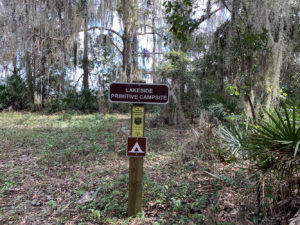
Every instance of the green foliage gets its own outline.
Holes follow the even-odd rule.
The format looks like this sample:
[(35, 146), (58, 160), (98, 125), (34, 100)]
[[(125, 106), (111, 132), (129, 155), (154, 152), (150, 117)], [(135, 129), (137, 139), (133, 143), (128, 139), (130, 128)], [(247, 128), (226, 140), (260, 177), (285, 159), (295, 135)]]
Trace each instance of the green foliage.
[(149, 151), (157, 151), (158, 148), (162, 149), (164, 148), (166, 144), (162, 138), (163, 134), (158, 129), (152, 128), (150, 133), (149, 131), (147, 136), (148, 140), (148, 147)]
[[(240, 102), (245, 101), (245, 96), (250, 96), (250, 93), (254, 93), (255, 98), (264, 94), (264, 89), (263, 85), (264, 77), (267, 72), (264, 72), (271, 62), (266, 61), (270, 55), (269, 39), (268, 41), (270, 31), (263, 27), (259, 29), (249, 23), (246, 18), (241, 17), (235, 21), (235, 30), (232, 30), (233, 21), (225, 21), (221, 26), (219, 26), (214, 34), (214, 38), (209, 49), (202, 60), (200, 60), (200, 73), (205, 75), (205, 81), (203, 85), (206, 90), (202, 91), (202, 96), (205, 102), (214, 100), (217, 96), (227, 100), (225, 102), (234, 102), (240, 99)], [(255, 110), (260, 110), (259, 99), (253, 102)], [(211, 88), (207, 93), (205, 85)], [(241, 104), (239, 111), (244, 108), (242, 104)], [(208, 84), (209, 81), (213, 84)]]
[[(229, 117), (240, 115), (242, 112), (240, 105), (238, 104), (237, 97), (236, 95), (231, 95), (230, 91), (225, 91), (222, 87), (218, 88), (218, 86), (216, 91), (216, 85), (215, 77), (211, 76), (208, 77), (203, 79), (202, 78), (201, 85), (201, 105), (210, 112), (216, 117), (220, 119), (225, 119)], [(235, 93), (236, 89), (233, 88), (233, 94)]]
[(249, 136), (249, 134), (246, 129), (245, 125), (236, 123), (228, 123), (223, 127), (221, 127), (217, 135), (221, 138), (219, 143), (222, 147), (222, 149), (226, 150), (227, 155), (239, 156), (242, 150), (244, 150), (246, 147)]
[(165, 206), (163, 207), (168, 207), (168, 210), (175, 211), (177, 212), (170, 217), (169, 216), (168, 224), (200, 224), (204, 221), (205, 217), (202, 213), (204, 209), (210, 202), (210, 201), (207, 195), (199, 193), (193, 183), (183, 179), (177, 178), (165, 173), (168, 171), (166, 167), (161, 170), (165, 171), (164, 178), (162, 183), (156, 183), (153, 177), (152, 179), (147, 173), (144, 178), (145, 186), (145, 201), (159, 208)]
[(187, 56), (183, 51), (168, 51), (165, 56), (169, 61), (171, 63), (163, 65), (165, 66), (164, 70), (168, 73), (165, 73), (161, 74), (165, 77), (170, 77), (177, 78), (181, 76), (183, 79), (185, 75), (186, 77), (186, 70), (187, 66), (190, 62), (190, 61)]
[[(268, 40), (268, 30), (264, 28), (263, 29), (261, 32), (257, 32), (253, 29), (251, 27), (247, 27), (243, 25), (241, 25), (238, 27), (240, 32), (241, 38), (241, 44), (243, 45), (244, 49), (245, 50), (254, 51), (258, 50), (265, 49), (267, 48)], [(245, 52), (248, 53), (249, 55), (249, 52)]]
[[(101, 198), (98, 198), (90, 204), (90, 206), (94, 212), (98, 211), (103, 213), (104, 214), (112, 216), (119, 218), (125, 217), (127, 213), (127, 209), (128, 195), (127, 191), (128, 189), (128, 175), (121, 175), (121, 176), (117, 178), (110, 182), (108, 182), (104, 184), (97, 189), (99, 190), (95, 192), (95, 196), (99, 194)], [(100, 216), (97, 212), (96, 215), (99, 219), (101, 215)]]
[(284, 97), (288, 96), (288, 100), (289, 99), (293, 101), (297, 104), (300, 105), (300, 98), (299, 100), (300, 92), (300, 65), (296, 65), (289, 65), (288, 68), (292, 67), (291, 68), (290, 71), (283, 71), (283, 76), (281, 81), (282, 83), (282, 89), (284, 89), (284, 93), (282, 90), (283, 93), (281, 93)]
[(6, 85), (7, 86), (1, 85), (0, 88), (0, 109), (3, 109), (8, 107), (11, 106), (16, 110), (24, 109), (26, 107), (27, 101), (27, 90), (25, 82), (18, 76), (16, 75), (12, 75), (12, 76), (8, 78)]
[(239, 92), (237, 87), (235, 86), (230, 85), (226, 87), (226, 91), (227, 89), (230, 93), (230, 95), (239, 96), (240, 93)]
[(195, 29), (199, 26), (199, 22), (198, 22), (194, 19), (192, 19), (193, 11), (193, 4), (191, 0), (178, 0), (174, 1), (164, 1), (163, 6), (165, 7), (166, 19), (167, 21), (171, 26), (170, 30), (177, 39), (181, 41), (185, 41), (187, 40), (187, 36)]
[(299, 156), (298, 152), (300, 145), (300, 127), (297, 119), (299, 118), (300, 114), (299, 110), (294, 106), (289, 110), (287, 106), (283, 103), (282, 110), (276, 110), (272, 113), (267, 113), (268, 119), (259, 123), (259, 125), (252, 127), (255, 132), (251, 135), (250, 144), (249, 155), (255, 162), (256, 166), (266, 172), (270, 170), (280, 171), (286, 175), (292, 175), (293, 170), (299, 163)]
[(206, 107), (209, 112), (213, 114), (212, 115), (220, 119), (231, 120), (231, 118), (238, 118), (239, 115), (238, 115), (234, 113), (239, 113), (238, 108), (237, 110), (237, 105), (235, 101), (226, 100), (225, 98), (220, 98), (218, 99), (212, 99), (213, 102)]
[(88, 210), (92, 213), (92, 217), (98, 220), (99, 221), (100, 221), (101, 215), (101, 211), (92, 209)]
[[(113, 151), (118, 151), (120, 140), (123, 137), (114, 130), (118, 123), (117, 119), (111, 116), (105, 119), (100, 116), (90, 115), (81, 116), (76, 114), (72, 115), (67, 113), (57, 115), (45, 116), (34, 114), (17, 114), (10, 114), (9, 118), (5, 118), (6, 122), (1, 126), (10, 126), (10, 128), (6, 128), (5, 131), (0, 129), (0, 134), (6, 137), (11, 143), (9, 147), (3, 148), (8, 150), (18, 148), (15, 146), (32, 146), (35, 150), (38, 165), (47, 170), (55, 165), (73, 163), (99, 158)], [(4, 118), (2, 114), (1, 118)]]
[[(161, 76), (165, 79), (172, 79), (172, 85), (171, 89), (176, 97), (178, 102), (179, 100), (186, 116), (193, 117), (198, 114), (200, 101), (199, 94), (197, 91), (199, 83), (194, 70), (188, 70), (192, 64), (191, 60), (186, 53), (180, 50), (181, 51), (171, 51), (167, 52), (165, 56), (168, 62), (164, 63), (162, 67), (162, 71)], [(178, 105), (173, 104), (172, 97), (169, 106), (173, 111)]]
[(75, 98), (75, 102), (77, 100), (77, 104), (74, 104), (75, 108), (77, 107), (79, 109), (85, 111), (96, 111), (97, 107), (97, 100), (96, 95), (93, 91), (86, 89), (84, 89), (79, 95), (77, 99)]
[(75, 92), (71, 91), (67, 93), (66, 97), (56, 96), (58, 97), (53, 98), (47, 108), (47, 112), (49, 113), (53, 113), (58, 112), (64, 110), (77, 110), (87, 112), (95, 112), (97, 109), (97, 100), (96, 93), (90, 90), (86, 89), (85, 89), (80, 92)]
[(54, 209), (55, 207), (56, 209), (57, 203), (56, 201), (51, 199), (51, 200), (48, 201), (47, 204), (48, 205), (52, 208)]
[(6, 108), (7, 102), (7, 97), (8, 97), (6, 93), (6, 92), (5, 88), (6, 89), (5, 85), (0, 85), (0, 110)]
[(221, 118), (224, 115), (225, 111), (226, 110), (224, 105), (221, 103), (215, 103), (217, 104), (212, 104), (207, 107), (208, 111), (212, 113), (213, 115), (219, 117), (217, 118)]
[(164, 118), (163, 114), (164, 116), (163, 108), (158, 106), (153, 105), (155, 106), (150, 105), (150, 108), (148, 104), (148, 107), (146, 108), (147, 114), (146, 126), (148, 126), (152, 128), (161, 126), (165, 124)]
[(47, 105), (47, 109), (46, 112), (50, 114), (53, 113), (61, 111), (65, 109), (66, 109), (66, 105), (63, 100), (63, 99), (57, 96), (57, 97), (52, 98), (50, 101), (48, 107)]
[(219, 136), (222, 141), (221, 146), (235, 156), (238, 152), (239, 155), (251, 161), (255, 168), (259, 169), (264, 173), (272, 171), (282, 176), (292, 176), (294, 169), (298, 168), (300, 160), (299, 154), (300, 142), (300, 122), (299, 124), (300, 114), (299, 109), (295, 106), (288, 107), (286, 104), (282, 104), (282, 108), (273, 112), (268, 112), (263, 120), (256, 125), (251, 125), (252, 130), (248, 131), (244, 125), (232, 124), (220, 129)]
[(16, 185), (15, 182), (9, 179), (10, 180), (8, 180), (3, 184), (0, 186), (1, 187), (0, 192), (0, 196), (2, 196), (6, 190), (7, 190), (15, 186)]

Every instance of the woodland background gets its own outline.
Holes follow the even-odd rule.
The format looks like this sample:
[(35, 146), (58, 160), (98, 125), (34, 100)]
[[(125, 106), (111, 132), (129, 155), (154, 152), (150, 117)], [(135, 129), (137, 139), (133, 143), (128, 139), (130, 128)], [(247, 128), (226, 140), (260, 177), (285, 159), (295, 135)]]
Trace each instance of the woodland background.
[[(295, 224), (299, 219), (300, 194), (299, 190), (300, 106), (300, 4), (297, 0), (97, 0), (0, 0), (0, 131), (3, 141), (0, 146), (1, 164), (0, 189), (0, 221), (29, 224), (38, 218), (51, 224), (86, 222), (105, 224), (111, 223), (170, 224)], [(165, 106), (147, 106), (147, 127), (153, 152), (161, 149), (160, 160), (149, 154), (145, 185), (152, 185), (145, 202), (145, 212), (137, 219), (126, 219), (126, 208), (118, 208), (120, 202), (126, 202), (126, 161), (121, 150), (123, 141), (112, 135), (113, 130), (121, 136), (128, 134), (127, 115), (130, 109), (128, 105), (108, 103), (108, 87), (111, 82), (130, 82), (142, 79), (149, 83), (161, 83), (170, 85), (170, 103)], [(57, 182), (47, 195), (38, 191), (43, 185), (38, 182), (37, 176), (43, 176), (46, 183), (54, 176)], [(112, 187), (105, 186), (102, 175), (94, 175), (99, 167), (107, 170), (108, 182), (112, 182)], [(22, 160), (30, 162), (30, 171), (39, 171), (34, 178), (21, 173), (25, 167)], [(70, 176), (69, 171), (78, 171), (77, 177), (65, 184), (63, 180)], [(152, 173), (151, 167), (168, 162), (165, 168)], [(95, 182), (83, 187), (85, 175)], [(34, 192), (28, 191), (28, 182), (36, 182)], [(68, 192), (65, 186), (79, 188), (82, 192)], [(158, 179), (164, 172), (168, 183)], [(24, 216), (32, 207), (35, 213)], [(114, 192), (113, 188), (120, 188), (124, 193)], [(93, 167), (85, 165), (86, 161), (93, 162)], [(87, 202), (81, 199), (82, 195), (89, 197)], [(114, 163), (106, 162), (107, 154)], [(173, 170), (183, 171), (183, 177)], [(40, 213), (39, 208), (46, 210), (46, 214)], [(73, 135), (80, 141), (73, 143)], [(106, 161), (98, 165), (100, 159)], [(161, 209), (165, 215), (158, 214)], [(96, 178), (89, 176), (90, 171)]]

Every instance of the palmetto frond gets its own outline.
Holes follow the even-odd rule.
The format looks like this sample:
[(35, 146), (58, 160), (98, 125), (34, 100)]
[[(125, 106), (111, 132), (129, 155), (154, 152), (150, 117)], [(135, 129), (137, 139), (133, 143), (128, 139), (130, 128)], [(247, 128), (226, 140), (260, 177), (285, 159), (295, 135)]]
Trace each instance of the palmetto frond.
[(258, 162), (258, 166), (262, 169), (266, 171), (270, 169), (290, 170), (293, 167), (300, 164), (300, 157), (298, 153), (300, 145), (300, 127), (297, 118), (299, 118), (299, 112), (295, 106), (290, 109), (284, 104), (281, 111), (276, 109), (273, 113), (267, 113), (269, 119), (262, 122), (257, 126), (252, 126), (254, 132), (250, 138), (250, 142), (251, 142), (249, 151), (253, 151), (251, 153), (253, 159), (256, 158)]

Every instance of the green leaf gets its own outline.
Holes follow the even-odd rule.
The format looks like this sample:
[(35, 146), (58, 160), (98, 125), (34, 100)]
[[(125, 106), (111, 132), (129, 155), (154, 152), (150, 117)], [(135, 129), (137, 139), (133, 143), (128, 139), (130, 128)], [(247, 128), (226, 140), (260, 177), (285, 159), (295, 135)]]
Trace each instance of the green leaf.
[(285, 113), (285, 115), (287, 122), (289, 133), (290, 134), (294, 133), (293, 132), (292, 127), (290, 121), (289, 114), (287, 110), (287, 108), (285, 104), (283, 104), (283, 108)]
[(298, 141), (296, 145), (295, 152), (294, 153), (294, 157), (296, 157), (299, 147), (300, 143), (300, 141)]

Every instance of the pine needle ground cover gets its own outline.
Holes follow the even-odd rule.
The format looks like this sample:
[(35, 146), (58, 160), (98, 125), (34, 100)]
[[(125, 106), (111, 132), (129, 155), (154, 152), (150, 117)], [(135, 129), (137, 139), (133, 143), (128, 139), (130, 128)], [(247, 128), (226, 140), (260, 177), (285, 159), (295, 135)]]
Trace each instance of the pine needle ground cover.
[(144, 166), (144, 185), (143, 212), (135, 218), (127, 218), (128, 160), (125, 155), (126, 139), (129, 134), (129, 115), (108, 115), (104, 117), (96, 114), (88, 115), (59, 114), (49, 116), (31, 113), (0, 113), (0, 224), (225, 224), (256, 224), (259, 220), (254, 212), (252, 180), (243, 166), (218, 160), (217, 150), (207, 144), (214, 138), (197, 132), (192, 127), (184, 128), (169, 127), (157, 128), (150, 128), (147, 124), (145, 134), (148, 138), (148, 151)]

